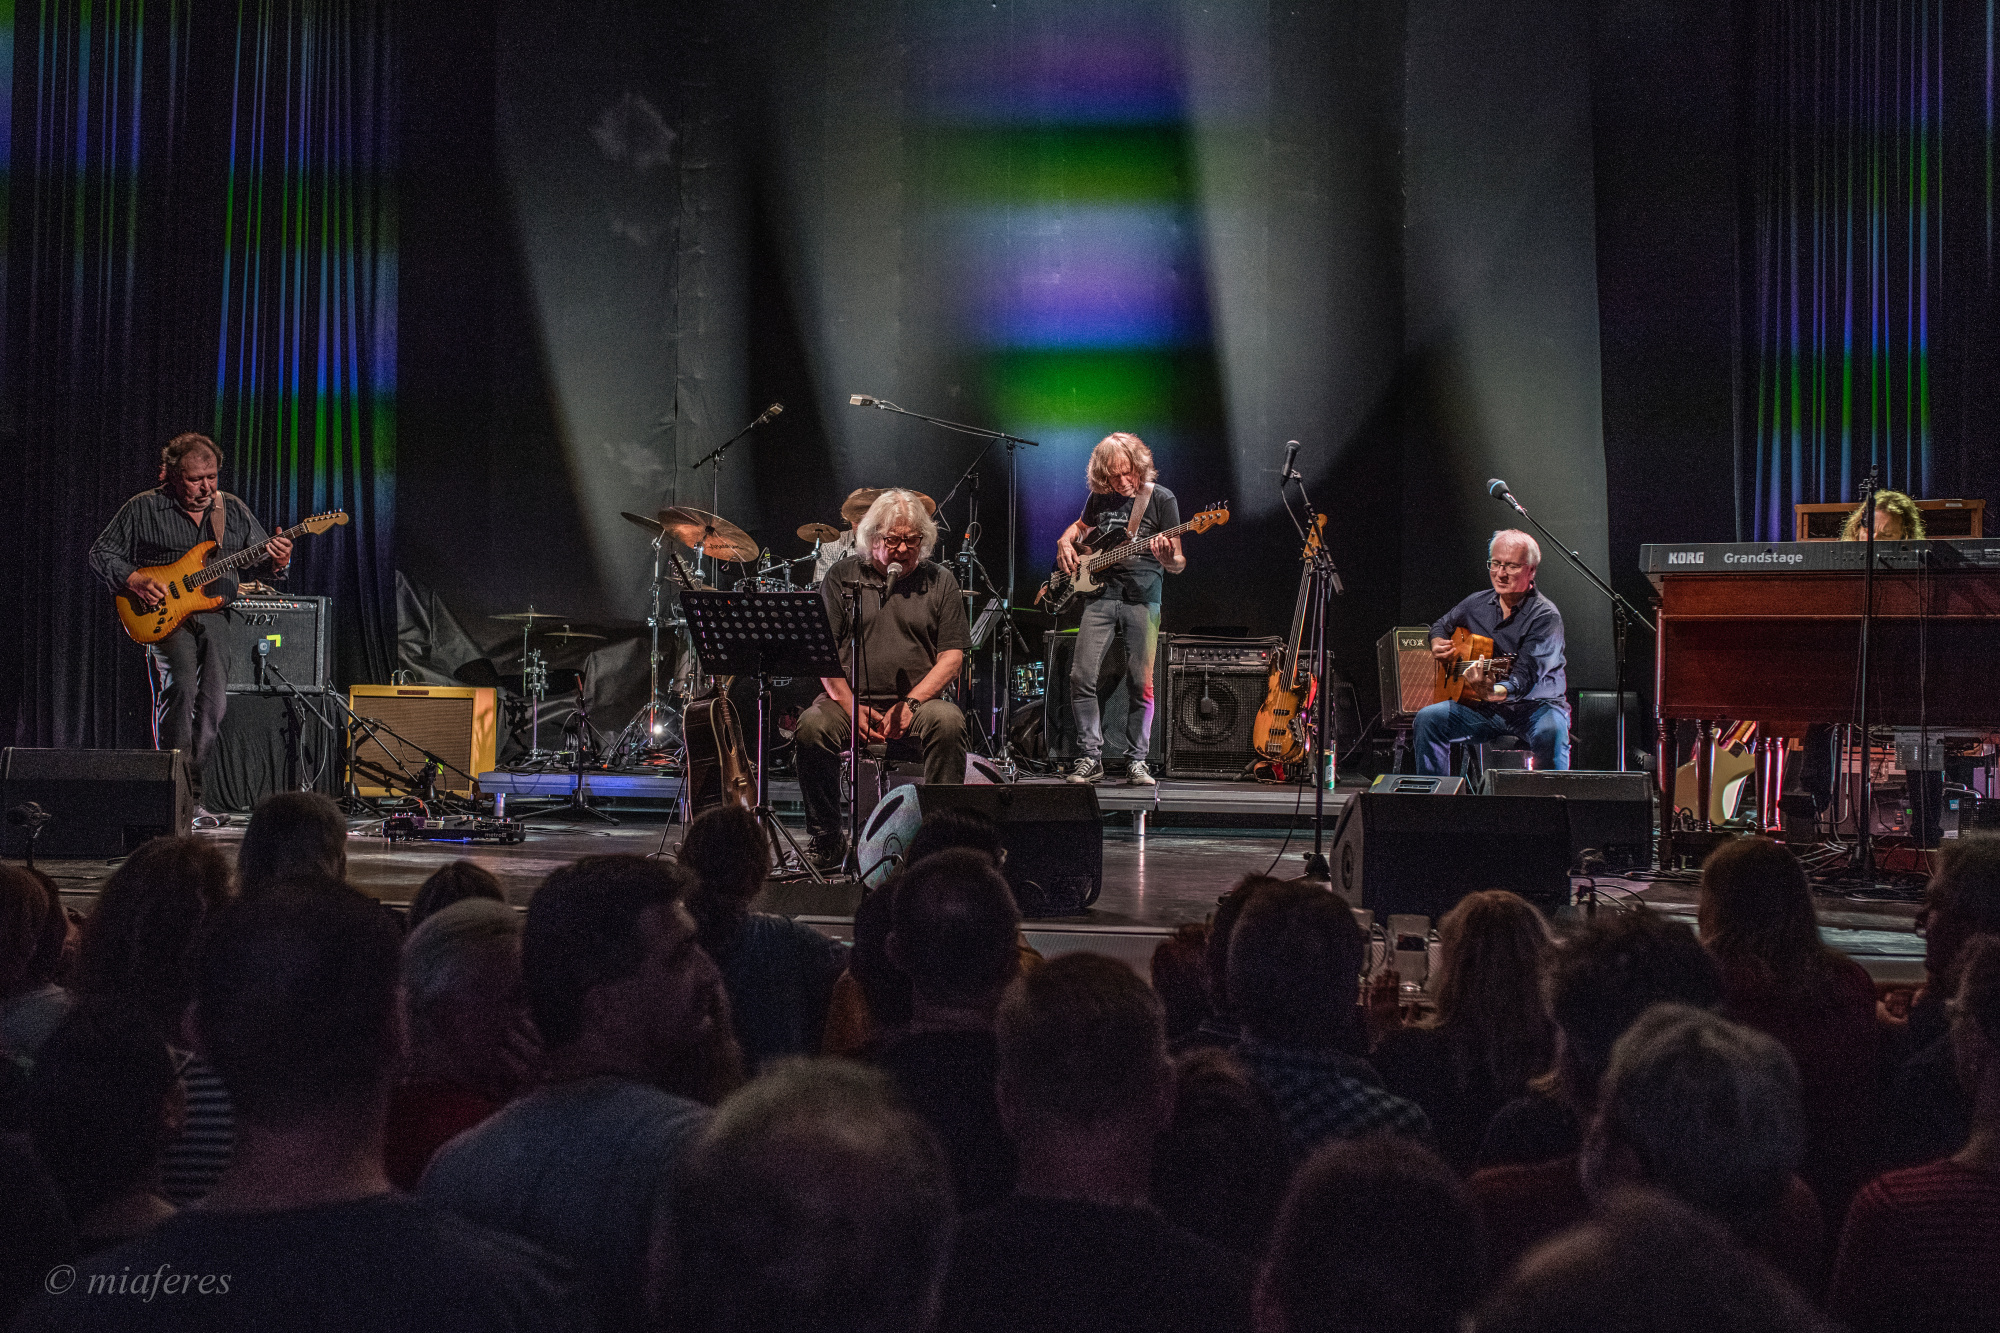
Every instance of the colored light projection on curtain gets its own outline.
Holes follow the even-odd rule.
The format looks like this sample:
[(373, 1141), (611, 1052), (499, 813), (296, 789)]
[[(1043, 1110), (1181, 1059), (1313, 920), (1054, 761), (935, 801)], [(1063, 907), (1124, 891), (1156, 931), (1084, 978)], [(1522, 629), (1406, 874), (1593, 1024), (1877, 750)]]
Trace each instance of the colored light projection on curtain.
[(1947, 59), (1973, 57), (1972, 33), (1949, 33), (1945, 0), (1875, 0), (1839, 5), (1786, 0), (1759, 6), (1753, 56), (1755, 112), (1750, 198), (1754, 236), (1747, 333), (1743, 435), (1748, 445), (1738, 464), (1739, 532), (1754, 541), (1791, 538), (1794, 503), (1854, 499), (1872, 466), (1884, 486), (1926, 496), (1936, 471), (1933, 413), (1936, 313), (1945, 302), (1945, 152)]
[[(961, 332), (994, 425), (1041, 443), (1019, 456), (1024, 548), (1030, 566), (1052, 555), (1056, 538), (1082, 508), (1084, 465), (1091, 447), (1112, 430), (1130, 430), (1147, 439), (1168, 487), (1175, 486), (1175, 460), (1197, 445), (1190, 429), (1189, 386), (1213, 383), (1208, 299), (1197, 236), (1174, 7), (1149, 0), (1099, 0), (1088, 4), (942, 5), (931, 18), (931, 78), (922, 102), (928, 124), (931, 201), (944, 222)], [(1180, 494), (1184, 515), (1203, 497)]]
[(396, 118), (387, 6), (368, 3), (246, 3), (239, 8), (230, 117), (221, 309), (215, 364), (214, 437), (230, 454), (237, 484), (252, 509), (274, 524), (330, 509), (350, 510), (355, 523), (318, 540), (290, 591), (336, 594), (345, 659), (378, 681), (394, 666), (393, 607), (385, 599), (393, 586), (397, 257), (393, 180)]

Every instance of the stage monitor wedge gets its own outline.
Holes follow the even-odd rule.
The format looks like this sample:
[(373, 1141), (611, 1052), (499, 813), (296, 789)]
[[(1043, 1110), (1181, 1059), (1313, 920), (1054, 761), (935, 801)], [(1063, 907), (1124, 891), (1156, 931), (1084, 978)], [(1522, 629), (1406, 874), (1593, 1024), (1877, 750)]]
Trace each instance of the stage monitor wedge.
[[(0, 752), (0, 809), (11, 810), (28, 801), (37, 804), (51, 817), (35, 845), (36, 857), (71, 858), (122, 857), (153, 837), (186, 834), (192, 826), (194, 807), (179, 751), (10, 748)], [(17, 857), (24, 852), (25, 830), (6, 826), (6, 854)]]
[(1103, 885), (1103, 827), (1095, 787), (1068, 783), (1057, 785), (900, 785), (885, 795), (862, 825), (859, 853), (861, 873), (872, 883), (882, 882), (893, 858), (900, 858), (924, 819), (940, 810), (968, 810), (990, 817), (999, 826), (1006, 855), (1002, 869), (1024, 918), (1078, 915), (1095, 902)]
[(1609, 869), (1650, 865), (1652, 860), (1654, 788), (1650, 775), (1644, 773), (1566, 770), (1487, 769), (1481, 790), (1486, 796), (1562, 797), (1568, 824), (1571, 865), (1578, 865), (1585, 850), (1600, 852)]
[(1378, 921), (1393, 913), (1423, 914), (1437, 920), (1468, 893), (1496, 888), (1510, 890), (1547, 909), (1566, 903), (1569, 894), (1570, 830), (1563, 799), (1552, 796), (1462, 796), (1431, 794), (1379, 794), (1370, 792), (1351, 795), (1343, 806), (1332, 849), (1332, 886), (1354, 906), (1372, 908)]

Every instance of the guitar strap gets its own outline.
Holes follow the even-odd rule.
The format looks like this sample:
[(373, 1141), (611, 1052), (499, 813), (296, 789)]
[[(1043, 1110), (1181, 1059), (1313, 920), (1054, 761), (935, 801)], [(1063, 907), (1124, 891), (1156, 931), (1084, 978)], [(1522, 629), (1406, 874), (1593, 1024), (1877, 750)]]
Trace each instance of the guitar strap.
[(1127, 542), (1136, 540), (1145, 514), (1149, 510), (1151, 496), (1154, 490), (1154, 483), (1148, 481), (1134, 498), (1133, 506), (1126, 525)]
[(224, 538), (226, 525), (226, 512), (227, 494), (218, 491), (213, 499), (209, 512), (218, 554), (226, 554)]

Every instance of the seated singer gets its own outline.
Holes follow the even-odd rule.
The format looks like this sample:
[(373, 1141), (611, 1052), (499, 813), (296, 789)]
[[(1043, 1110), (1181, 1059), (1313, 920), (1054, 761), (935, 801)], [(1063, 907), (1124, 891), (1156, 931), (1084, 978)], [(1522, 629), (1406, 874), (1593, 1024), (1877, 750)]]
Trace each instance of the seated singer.
[[(923, 747), (926, 785), (961, 784), (965, 773), (965, 720), (957, 706), (940, 696), (956, 677), (969, 644), (967, 617), (958, 582), (949, 568), (930, 559), (938, 529), (915, 492), (892, 488), (877, 498), (855, 526), (857, 554), (829, 568), (820, 589), (845, 667), (851, 672), (850, 591), (858, 586), (863, 629), (860, 722), (864, 744), (913, 739)], [(824, 692), (800, 718), (796, 736), (799, 774), (813, 859), (825, 869), (839, 865), (846, 854), (839, 798), (840, 755), (849, 742), (851, 693), (845, 677), (821, 678)]]
[(1462, 674), (1474, 703), (1441, 701), (1418, 711), (1413, 729), (1419, 773), (1442, 775), (1449, 773), (1451, 742), (1486, 741), (1509, 733), (1525, 741), (1541, 769), (1569, 768), (1569, 730), (1563, 624), (1559, 610), (1534, 587), (1541, 554), (1534, 537), (1517, 530), (1496, 531), (1489, 545), (1488, 571), (1492, 589), (1472, 594), (1431, 627), (1433, 655), (1444, 661), (1452, 657), (1451, 632), (1460, 626), (1494, 641), (1494, 656), (1514, 658), (1510, 672), (1493, 681), (1479, 664), (1469, 665)]

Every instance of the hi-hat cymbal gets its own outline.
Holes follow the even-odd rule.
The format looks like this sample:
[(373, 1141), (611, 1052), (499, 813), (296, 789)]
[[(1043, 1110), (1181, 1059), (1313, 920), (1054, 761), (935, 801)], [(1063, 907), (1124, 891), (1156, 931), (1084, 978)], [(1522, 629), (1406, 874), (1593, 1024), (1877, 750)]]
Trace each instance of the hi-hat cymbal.
[(604, 640), (607, 636), (600, 634), (571, 630), (566, 625), (563, 629), (555, 631), (544, 631), (541, 637), (559, 640), (565, 642), (581, 640)]
[[(853, 491), (843, 503), (841, 511), (843, 519), (851, 525), (856, 524), (873, 504), (888, 488), (864, 488)], [(934, 500), (920, 492), (913, 492), (924, 507), (927, 514), (935, 515), (937, 505)]]
[(798, 527), (796, 534), (801, 540), (824, 543), (837, 540), (840, 535), (839, 530), (825, 523), (809, 523)]
[(531, 606), (529, 610), (519, 613), (504, 613), (495, 615), (491, 618), (506, 621), (517, 621), (526, 622), (531, 625), (537, 620), (565, 620), (564, 616), (559, 613), (550, 613), (537, 611)]
[(620, 516), (629, 522), (647, 529), (651, 532), (657, 534), (664, 530), (663, 525), (654, 519), (627, 511), (621, 511)]
[(760, 547), (742, 529), (718, 515), (690, 507), (677, 506), (659, 510), (658, 521), (667, 533), (680, 543), (713, 558), (739, 563), (756, 560)]

